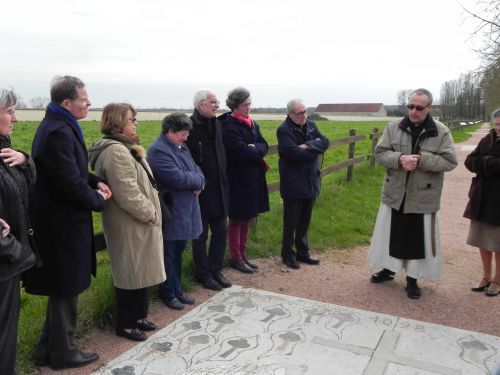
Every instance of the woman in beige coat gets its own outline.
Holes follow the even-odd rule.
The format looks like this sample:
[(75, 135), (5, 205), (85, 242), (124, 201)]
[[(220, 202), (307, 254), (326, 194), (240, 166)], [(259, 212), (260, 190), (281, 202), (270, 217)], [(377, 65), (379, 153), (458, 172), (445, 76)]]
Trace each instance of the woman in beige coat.
[(116, 296), (117, 312), (116, 335), (137, 341), (147, 340), (144, 332), (156, 329), (154, 324), (146, 320), (148, 307), (148, 297), (147, 288), (162, 282), (166, 279), (164, 268), (161, 209), (157, 191), (154, 186), (150, 168), (144, 157), (144, 149), (138, 145), (139, 139), (136, 134), (137, 122), (135, 117), (136, 111), (130, 104), (110, 103), (103, 109), (101, 132), (106, 135), (100, 140), (96, 141), (89, 151), (91, 168), (107, 182), (113, 193), (112, 199), (107, 201), (102, 216), (103, 228), (110, 256), (112, 273)]

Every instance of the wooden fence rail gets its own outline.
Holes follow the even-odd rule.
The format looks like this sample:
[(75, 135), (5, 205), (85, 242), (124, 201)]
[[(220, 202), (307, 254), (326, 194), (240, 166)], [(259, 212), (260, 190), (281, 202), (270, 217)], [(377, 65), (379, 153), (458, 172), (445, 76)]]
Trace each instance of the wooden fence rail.
[[(356, 135), (356, 130), (352, 128), (349, 132), (349, 137), (334, 140), (330, 142), (328, 149), (337, 148), (348, 144), (348, 150), (347, 159), (341, 162), (323, 168), (323, 162), (324, 154), (319, 155), (319, 163), (321, 170), (321, 175), (325, 176), (343, 169), (347, 169), (347, 179), (348, 181), (352, 180), (353, 174), (353, 169), (354, 165), (364, 162), (366, 160), (370, 160), (370, 166), (375, 167), (374, 149), (382, 133), (375, 127), (370, 135), (371, 145), (371, 150), (370, 154), (355, 157), (355, 147), (356, 143), (367, 139), (366, 135)], [(94, 243), (96, 251), (100, 251), (106, 249), (106, 244), (103, 232), (95, 233), (94, 239)], [(271, 193), (279, 191), (280, 184), (279, 180), (267, 184), (269, 193)], [(277, 145), (270, 145), (267, 156), (278, 154), (278, 150)]]

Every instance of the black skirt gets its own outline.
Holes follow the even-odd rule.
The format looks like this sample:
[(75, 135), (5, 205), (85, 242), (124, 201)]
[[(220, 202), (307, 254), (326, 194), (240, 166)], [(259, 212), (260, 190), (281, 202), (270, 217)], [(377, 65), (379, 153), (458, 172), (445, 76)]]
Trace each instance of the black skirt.
[(390, 256), (395, 258), (408, 260), (413, 259), (425, 259), (424, 231), (424, 215), (411, 213), (406, 214), (399, 210), (392, 209), (389, 252)]

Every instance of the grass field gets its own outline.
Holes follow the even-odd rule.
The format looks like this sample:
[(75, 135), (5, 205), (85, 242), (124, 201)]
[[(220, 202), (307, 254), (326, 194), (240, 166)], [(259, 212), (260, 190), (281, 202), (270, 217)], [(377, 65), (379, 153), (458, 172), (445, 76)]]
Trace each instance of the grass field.
[[(380, 191), (384, 169), (379, 166), (372, 170), (366, 162), (354, 167), (354, 180), (348, 183), (345, 179), (345, 169), (322, 178), (322, 192), (314, 211), (309, 235), (314, 251), (321, 251), (334, 248), (346, 248), (369, 243), (379, 201)], [(108, 254), (104, 251), (98, 254), (98, 275), (93, 281), (91, 287), (81, 295), (79, 302), (79, 315), (76, 335), (81, 338), (88, 329), (112, 324), (114, 298)], [(39, 335), (44, 318), (46, 298), (22, 293), (21, 300), (21, 314), (18, 335), (18, 374), (31, 374), (34, 370), (31, 358)], [(279, 255), (281, 238), (282, 214), (282, 204), (278, 193), (272, 193), (270, 197), (271, 211), (259, 216), (256, 228), (251, 234), (249, 252), (252, 258)], [(385, 122), (328, 122), (317, 122), (322, 133), (331, 140), (348, 137), (349, 129), (356, 129), (357, 134), (369, 136), (375, 126), (381, 130), (386, 126)], [(20, 122), (15, 125), (13, 137), (13, 147), (30, 153), (32, 139), (38, 123), (30, 122)], [(138, 131), (142, 144), (147, 148), (157, 137), (160, 131), (160, 122), (140, 122)], [(337, 149), (329, 150), (325, 153), (324, 167), (347, 159), (347, 145)], [(271, 146), (276, 143), (276, 131), (279, 121), (260, 121), (262, 134)], [(88, 147), (95, 140), (101, 138), (98, 122), (81, 122)], [(188, 251), (184, 256), (184, 286), (188, 291), (192, 282), (190, 278), (193, 267), (191, 255)], [(278, 180), (277, 155), (265, 158), (271, 168), (267, 182)], [(356, 144), (356, 155), (363, 155), (369, 153), (371, 142), (368, 138)], [(452, 133), (457, 142), (465, 140), (474, 127)], [(100, 214), (94, 214), (94, 226), (96, 231), (100, 231)]]

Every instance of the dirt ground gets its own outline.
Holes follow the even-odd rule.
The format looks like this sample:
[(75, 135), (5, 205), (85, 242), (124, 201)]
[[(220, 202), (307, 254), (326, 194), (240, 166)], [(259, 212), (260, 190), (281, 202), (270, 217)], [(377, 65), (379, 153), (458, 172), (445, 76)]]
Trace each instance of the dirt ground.
[[(351, 249), (335, 249), (316, 255), (322, 261), (319, 266), (304, 265), (298, 270), (284, 269), (280, 258), (258, 259), (254, 261), (260, 266), (258, 274), (246, 275), (232, 269), (225, 269), (224, 273), (234, 284), (330, 303), (465, 329), (499, 336), (498, 313), (500, 305), (500, 297), (487, 298), (483, 293), (473, 293), (469, 289), (480, 281), (482, 274), (478, 250), (465, 244), (469, 221), (461, 216), (467, 202), (467, 194), (472, 174), (464, 168), (463, 161), (470, 150), (462, 150), (464, 145), (475, 145), (487, 130), (483, 129), (474, 134), (471, 139), (456, 146), (460, 165), (455, 170), (446, 174), (440, 214), (441, 238), (443, 257), (443, 279), (438, 283), (419, 281), (423, 295), (419, 300), (411, 300), (405, 295), (405, 275), (399, 274), (394, 281), (381, 284), (372, 284), (369, 280), (371, 273), (375, 271), (368, 266), (366, 259), (368, 247), (364, 246)], [(113, 331), (98, 330), (88, 334), (82, 346), (82, 350), (99, 352), (100, 361), (81, 369), (69, 370), (56, 374), (89, 374), (133, 346), (134, 342), (115, 336)], [(168, 309), (159, 302), (151, 306), (149, 319), (163, 328), (190, 309), (179, 312)], [(190, 294), (196, 298), (197, 305), (212, 296), (214, 292), (197, 287)], [(47, 367), (43, 367), (39, 373), (44, 375), (54, 373)]]

